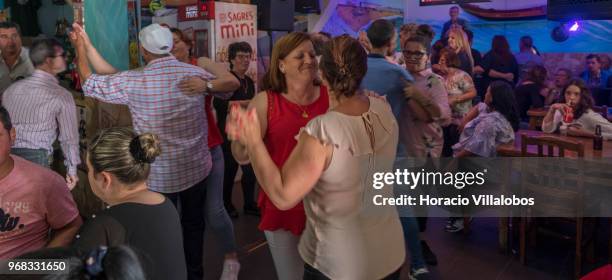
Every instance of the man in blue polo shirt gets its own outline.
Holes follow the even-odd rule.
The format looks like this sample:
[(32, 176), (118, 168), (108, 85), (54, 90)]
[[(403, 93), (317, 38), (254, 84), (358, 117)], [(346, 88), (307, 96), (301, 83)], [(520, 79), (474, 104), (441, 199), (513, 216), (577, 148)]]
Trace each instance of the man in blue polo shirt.
[(393, 55), (397, 40), (397, 36), (394, 25), (389, 21), (384, 19), (380, 19), (373, 22), (367, 30), (367, 36), (371, 44), (372, 48), (368, 56), (368, 70), (362, 82), (362, 88), (368, 89), (385, 96), (391, 105), (394, 115), (398, 118), (402, 107), (405, 105), (404, 88), (407, 82), (413, 82), (413, 78), (405, 69), (398, 65), (389, 62), (385, 57)]
[[(371, 47), (367, 62), (368, 66), (367, 73), (362, 81), (361, 88), (373, 91), (385, 97), (390, 104), (394, 115), (399, 122), (400, 112), (404, 109), (411, 109), (411, 107), (416, 106), (412, 100), (407, 102), (404, 93), (405, 87), (414, 81), (411, 75), (403, 68), (388, 61), (385, 57), (393, 55), (396, 46), (397, 38), (395, 27), (389, 20), (380, 19), (373, 22), (367, 30), (367, 36), (370, 43)], [(419, 237), (419, 230), (417, 222), (411, 209), (406, 208), (400, 211), (401, 219), (407, 252), (411, 255), (411, 279), (424, 279), (428, 273), (425, 262)], [(400, 146), (398, 150), (398, 156), (402, 153), (402, 149)], [(413, 103), (412, 106), (408, 105), (409, 102)]]

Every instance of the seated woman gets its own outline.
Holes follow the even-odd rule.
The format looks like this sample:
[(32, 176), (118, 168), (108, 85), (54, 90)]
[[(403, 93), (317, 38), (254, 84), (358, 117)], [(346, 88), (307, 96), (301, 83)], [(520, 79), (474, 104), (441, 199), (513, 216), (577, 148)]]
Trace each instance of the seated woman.
[[(484, 102), (478, 103), (465, 117), (460, 129), (462, 130), (459, 142), (452, 147), (454, 151), (454, 157), (458, 158), (471, 156), (490, 157), (495, 157), (497, 153), (497, 145), (509, 143), (514, 140), (514, 135), (519, 126), (519, 119), (513, 92), (512, 87), (507, 82), (501, 81), (494, 81), (488, 87), (485, 95)], [(463, 230), (464, 226), (464, 218), (450, 218), (445, 230), (449, 232), (457, 232)]]
[(398, 127), (390, 106), (381, 99), (365, 96), (359, 87), (367, 69), (367, 55), (358, 41), (346, 35), (335, 38), (326, 45), (322, 54), (320, 68), (324, 83), (330, 91), (330, 111), (311, 120), (297, 135), (298, 142), (281, 171), (273, 161), (262, 139), (260, 124), (254, 109), (248, 111), (234, 107), (231, 112), (227, 128), (229, 138), (245, 146), (261, 187), (278, 209), (290, 209), (303, 200), (307, 222), (299, 244), (299, 252), (305, 263), (304, 279), (399, 279), (399, 270), (405, 259), (404, 240), (397, 210), (394, 206), (371, 208), (372, 195), (393, 196), (392, 186), (387, 185), (378, 190), (372, 188), (372, 177), (374, 172), (392, 172), (398, 140)]
[(547, 77), (547, 69), (540, 65), (535, 65), (529, 69), (523, 82), (515, 88), (515, 93), (520, 116), (524, 120), (528, 120), (527, 112), (528, 110), (538, 108), (543, 108), (545, 104), (545, 100), (548, 93), (548, 90), (545, 84)]
[(514, 133), (518, 130), (519, 124), (518, 114), (512, 88), (507, 82), (501, 81), (494, 81), (489, 86), (486, 93), (484, 103), (480, 103), (473, 108), (465, 117), (462, 131), (459, 142), (453, 146), (454, 153), (454, 157), (478, 156), (485, 157), (492, 157), (496, 156), (496, 149), (498, 145), (508, 143), (514, 140)]
[(152, 163), (161, 152), (158, 138), (152, 134), (136, 135), (132, 130), (125, 128), (111, 128), (99, 132), (92, 140), (88, 147), (87, 156), (88, 177), (93, 193), (109, 206), (98, 214), (91, 217), (81, 229), (74, 242), (74, 246), (84, 251), (89, 251), (102, 246), (116, 246), (125, 244), (131, 246), (141, 258), (143, 267), (148, 279), (187, 279), (180, 220), (173, 203), (163, 195), (149, 190), (147, 186), (147, 181)]
[[(560, 102), (555, 104), (551, 105), (548, 112), (544, 118), (542, 125), (542, 131), (549, 133), (553, 133), (558, 130), (563, 134), (574, 136), (587, 137), (594, 137), (595, 133), (595, 129), (598, 124), (601, 127), (602, 135), (606, 141), (612, 139), (612, 124), (602, 116), (592, 110), (593, 106), (593, 100), (587, 87), (583, 80), (579, 79), (572, 79), (565, 88), (560, 98)], [(565, 123), (564, 118), (570, 111), (572, 114), (571, 121)]]

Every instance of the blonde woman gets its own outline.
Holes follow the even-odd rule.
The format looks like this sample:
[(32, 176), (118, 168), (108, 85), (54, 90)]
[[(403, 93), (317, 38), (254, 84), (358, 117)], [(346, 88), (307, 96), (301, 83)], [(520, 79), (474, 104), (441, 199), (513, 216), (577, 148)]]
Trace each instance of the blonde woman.
[[(471, 47), (467, 35), (464, 31), (459, 28), (451, 28), (448, 32), (447, 47), (454, 52), (458, 56), (460, 61), (460, 65), (458, 68), (462, 70), (470, 75), (472, 75), (474, 68), (474, 60), (471, 53)], [(449, 70), (447, 67), (438, 63), (438, 61), (433, 61), (432, 67), (436, 73), (445, 73)]]
[(90, 251), (102, 246), (112, 247), (122, 245), (127, 245), (133, 248), (139, 253), (148, 279), (187, 279), (187, 274), (180, 220), (178, 214), (172, 202), (162, 194), (149, 190), (147, 182), (151, 169), (151, 164), (162, 153), (158, 136), (148, 133), (139, 135), (127, 128), (110, 128), (99, 132), (92, 140), (88, 147), (86, 161), (88, 169), (88, 178), (92, 192), (109, 206), (90, 218), (81, 229), (74, 242), (74, 246), (84, 251)]

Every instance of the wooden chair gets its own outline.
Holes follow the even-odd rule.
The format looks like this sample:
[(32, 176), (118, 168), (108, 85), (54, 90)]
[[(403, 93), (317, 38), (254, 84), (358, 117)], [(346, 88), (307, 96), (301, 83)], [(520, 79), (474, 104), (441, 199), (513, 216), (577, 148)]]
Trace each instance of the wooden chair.
[(538, 108), (534, 109), (529, 109), (527, 112), (528, 117), (529, 115), (529, 119), (528, 128), (531, 130), (535, 130), (541, 127), (544, 117), (545, 117), (548, 110), (547, 108)]
[[(527, 227), (530, 227), (531, 237), (535, 240), (536, 227), (535, 218), (528, 224), (528, 217), (546, 216), (565, 217), (569, 218), (559, 218), (564, 221), (568, 221), (576, 224), (575, 249), (575, 277), (579, 278), (581, 272), (583, 228), (584, 221), (582, 211), (585, 205), (582, 161), (579, 159), (584, 157), (584, 144), (549, 135), (531, 136), (521, 134), (521, 154), (525, 157), (529, 157), (533, 159), (523, 159), (521, 171), (521, 177), (523, 197), (533, 197), (536, 201), (534, 205), (524, 209), (520, 219), (520, 260), (522, 264), (526, 264), (526, 239)], [(557, 160), (553, 161), (533, 158), (565, 157), (567, 150), (577, 154), (579, 160)], [(577, 183), (574, 189), (565, 188), (559, 188), (558, 180), (562, 182), (572, 181)], [(528, 151), (528, 146), (537, 146), (537, 153)]]
[[(500, 253), (506, 254), (510, 252), (509, 242), (510, 238), (509, 239), (510, 220), (514, 221), (514, 218), (511, 218), (511, 214), (509, 209), (505, 208), (500, 214), (498, 221), (498, 245)], [(501, 162), (500, 168), (504, 171), (501, 176), (502, 188), (503, 193), (511, 195), (510, 190), (512, 183), (510, 183), (513, 172), (516, 170), (513, 165), (516, 159), (511, 159)], [(514, 142), (502, 144), (497, 147), (497, 157), (518, 158), (522, 157), (521, 152), (516, 150), (514, 147)], [(513, 230), (513, 236), (516, 231)], [(517, 224), (516, 222), (512, 224)]]

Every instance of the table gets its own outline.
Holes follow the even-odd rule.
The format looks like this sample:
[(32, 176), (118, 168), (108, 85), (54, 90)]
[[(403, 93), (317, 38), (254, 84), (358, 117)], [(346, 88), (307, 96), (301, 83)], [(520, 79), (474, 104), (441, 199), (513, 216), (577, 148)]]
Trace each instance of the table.
[[(584, 157), (586, 160), (591, 159), (612, 158), (612, 141), (604, 141), (602, 151), (593, 150), (593, 139), (583, 137), (565, 136), (557, 134), (548, 134), (541, 131), (531, 130), (519, 130), (515, 135), (515, 141), (512, 143), (500, 145), (497, 150), (499, 156), (506, 157), (521, 157), (521, 135), (525, 134), (530, 136), (551, 135), (560, 138), (560, 139), (583, 143), (585, 150), (585, 155)], [(503, 252), (508, 252), (508, 240), (509, 218), (505, 217), (500, 217), (498, 224), (499, 229), (498, 236), (499, 249)], [(611, 226), (611, 234), (609, 247), (610, 253), (610, 260), (612, 263), (612, 223)], [(528, 146), (528, 152), (530, 153), (537, 154), (537, 146)], [(568, 157), (576, 157), (576, 155), (568, 151), (566, 151)]]
[[(543, 107), (545, 108), (540, 108), (530, 109), (527, 111), (527, 115), (529, 118), (528, 126), (530, 130), (535, 130), (541, 127), (543, 120), (546, 115), (548, 111), (548, 107)], [(600, 110), (602, 110), (606, 112), (606, 113), (599, 112), (606, 117), (608, 121), (612, 122), (612, 114), (610, 115), (607, 114), (607, 107), (602, 107), (604, 108)]]
[[(519, 130), (515, 135), (515, 139), (513, 143), (505, 144), (500, 145), (497, 150), (499, 156), (514, 157), (521, 157), (521, 135), (524, 134), (531, 136), (547, 135), (551, 135), (561, 139), (566, 140), (583, 143), (585, 150), (585, 159), (594, 158), (594, 159), (603, 158), (612, 158), (612, 141), (603, 141), (603, 150), (599, 151), (593, 149), (593, 139), (583, 137), (565, 136), (558, 134), (548, 134), (541, 131), (531, 130)], [(528, 152), (530, 153), (537, 154), (537, 147), (533, 146), (528, 146)], [(576, 157), (569, 152), (567, 152), (569, 157)]]

